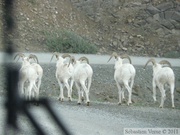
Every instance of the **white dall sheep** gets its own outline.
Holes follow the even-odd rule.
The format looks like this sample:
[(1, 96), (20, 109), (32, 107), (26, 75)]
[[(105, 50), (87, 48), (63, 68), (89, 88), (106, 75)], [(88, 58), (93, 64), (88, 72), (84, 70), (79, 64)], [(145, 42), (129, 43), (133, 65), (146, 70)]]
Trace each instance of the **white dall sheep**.
[(39, 100), (39, 91), (42, 80), (43, 72), (43, 70), (39, 63), (37, 56), (33, 54), (30, 54), (29, 57), (29, 59), (32, 59), (38, 63), (31, 63), (31, 64), (34, 68), (36, 71), (38, 75), (37, 81), (36, 79), (38, 91), (37, 92), (33, 91), (32, 95), (33, 93), (33, 97), (36, 97), (36, 100)]
[[(119, 100), (118, 104), (121, 105), (122, 101), (122, 98), (124, 98), (124, 89), (126, 88), (128, 90), (129, 98), (127, 104), (130, 105), (128, 104), (132, 103), (131, 97), (132, 95), (132, 88), (134, 83), (134, 79), (135, 77), (136, 71), (133, 65), (131, 64), (131, 60), (129, 56), (127, 55), (118, 56), (117, 53), (113, 52), (109, 60), (108, 59), (108, 63), (110, 61), (112, 57), (115, 57), (116, 60), (114, 68), (115, 68), (114, 77), (114, 81), (115, 79), (116, 83), (119, 93)], [(123, 60), (124, 58), (128, 58), (130, 62), (130, 63), (127, 63), (123, 64)], [(129, 85), (130, 82), (130, 87)]]
[[(174, 104), (174, 94), (175, 80), (175, 76), (173, 70), (171, 68), (170, 69), (171, 65), (168, 61), (164, 60), (159, 62), (159, 63), (156, 62), (154, 58), (152, 58), (148, 60), (144, 67), (144, 70), (148, 64), (149, 63), (151, 62), (153, 65), (153, 77), (152, 81), (153, 89), (153, 98), (155, 102), (156, 100), (156, 87), (158, 87), (161, 93), (161, 102), (159, 107), (162, 108), (163, 108), (164, 103), (166, 96), (165, 92), (164, 85), (167, 84), (170, 86), (171, 98), (172, 102), (172, 106), (173, 108), (175, 107)], [(162, 64), (168, 64), (170, 67), (165, 67), (164, 68)]]
[[(55, 75), (59, 85), (60, 89), (60, 93), (58, 99), (61, 101), (65, 100), (64, 99), (64, 94), (63, 92), (64, 86), (66, 87), (68, 91), (68, 96), (70, 102), (72, 99), (72, 94), (73, 78), (72, 80), (73, 67), (71, 63), (68, 67), (68, 63), (64, 62), (66, 61), (65, 58), (68, 57), (70, 58), (71, 56), (68, 54), (63, 54), (61, 57), (59, 53), (55, 52), (54, 52), (52, 57), (51, 60), (53, 59), (53, 56), (56, 56), (57, 61), (56, 64), (56, 71)], [(69, 83), (70, 80), (70, 85)]]
[[(92, 80), (93, 71), (91, 66), (89, 65), (89, 61), (86, 57), (82, 57), (78, 59), (80, 60), (75, 60), (75, 58), (73, 57), (71, 57), (71, 62), (73, 63), (74, 67), (73, 77), (76, 87), (78, 91), (78, 102), (79, 106), (81, 104), (81, 100), (84, 100), (83, 93), (84, 91), (86, 95), (86, 103), (88, 107), (90, 103), (89, 96), (89, 91), (91, 86)], [(85, 60), (88, 63), (81, 62)], [(87, 83), (87, 87), (86, 85)]]
[[(23, 54), (22, 53), (18, 53), (14, 58), (14, 59), (18, 56), (20, 56), (22, 59), (22, 64), (21, 68), (19, 72), (19, 81), (18, 83), (19, 89), (21, 92), (23, 96), (24, 94), (27, 99), (28, 97), (30, 101), (31, 99), (32, 94), (32, 89), (34, 89), (36, 93), (38, 90), (38, 89), (36, 85), (36, 81), (38, 77), (38, 75), (36, 71), (32, 65), (31, 65), (29, 61), (29, 57), (27, 57)], [(26, 81), (27, 82), (28, 80), (29, 84), (27, 88), (28, 89), (24, 89), (24, 85)]]

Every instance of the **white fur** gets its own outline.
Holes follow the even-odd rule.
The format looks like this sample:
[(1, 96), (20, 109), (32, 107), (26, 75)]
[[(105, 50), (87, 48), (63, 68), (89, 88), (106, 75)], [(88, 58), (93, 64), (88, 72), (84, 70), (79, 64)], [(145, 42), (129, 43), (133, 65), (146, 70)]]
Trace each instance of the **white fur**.
[[(73, 78), (77, 89), (78, 91), (78, 104), (81, 104), (81, 100), (85, 99), (84, 98), (83, 92), (84, 93), (85, 91), (86, 97), (86, 102), (88, 106), (90, 102), (89, 97), (89, 91), (91, 86), (93, 71), (91, 66), (87, 63), (81, 62), (80, 60), (76, 60), (74, 66)], [(86, 85), (87, 82), (87, 87)]]
[(158, 87), (161, 93), (161, 102), (159, 107), (162, 108), (163, 108), (165, 99), (166, 97), (164, 86), (166, 84), (168, 84), (170, 86), (171, 96), (172, 101), (172, 105), (173, 109), (175, 107), (174, 104), (174, 94), (175, 80), (175, 76), (173, 70), (169, 67), (164, 67), (160, 64), (158, 63), (154, 63), (152, 67), (153, 67), (153, 77), (152, 81), (153, 89), (153, 98), (155, 102), (156, 100), (156, 87)]
[[(58, 99), (62, 101), (64, 100), (64, 85), (67, 88), (68, 92), (68, 97), (71, 102), (72, 99), (72, 94), (73, 78), (72, 80), (73, 67), (71, 63), (69, 67), (67, 63), (65, 63), (65, 59), (63, 57), (59, 56), (58, 56), (56, 64), (56, 71), (55, 75), (59, 85), (60, 89), (60, 93)], [(70, 79), (70, 83), (69, 85), (69, 81)]]
[[(21, 90), (22, 95), (25, 95), (25, 97), (31, 99), (32, 95), (32, 89), (34, 89), (36, 93), (38, 90), (38, 89), (36, 85), (36, 81), (38, 77), (38, 75), (36, 71), (32, 65), (30, 64), (29, 59), (28, 57), (22, 57), (22, 64), (21, 68), (19, 72), (20, 76), (19, 77), (19, 82), (18, 84), (20, 92)], [(24, 88), (25, 81), (26, 83), (28, 80), (29, 84), (27, 87), (27, 89)]]
[[(116, 82), (117, 88), (118, 86), (119, 96), (119, 100), (118, 104), (121, 104), (122, 102), (122, 97), (123, 99), (125, 98), (124, 95), (124, 89), (126, 88), (128, 91), (129, 96), (127, 104), (130, 105), (128, 104), (132, 103), (131, 99), (132, 93), (132, 88), (134, 83), (134, 79), (135, 77), (136, 71), (133, 65), (129, 63), (127, 63), (123, 64), (123, 60), (119, 55), (116, 59), (115, 66), (114, 65), (115, 70), (114, 75), (114, 79)], [(130, 82), (130, 87), (129, 85)]]

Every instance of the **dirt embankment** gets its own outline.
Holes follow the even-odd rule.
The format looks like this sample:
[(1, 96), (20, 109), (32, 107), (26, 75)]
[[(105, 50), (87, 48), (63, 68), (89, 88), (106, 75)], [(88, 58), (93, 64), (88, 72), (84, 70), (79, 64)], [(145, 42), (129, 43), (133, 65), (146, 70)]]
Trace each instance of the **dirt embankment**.
[[(14, 36), (14, 41), (18, 51), (33, 51), (48, 52), (49, 50), (45, 44), (46, 38), (43, 32), (54, 32), (58, 30), (66, 29), (72, 31), (94, 43), (99, 49), (98, 53), (103, 54), (108, 54), (114, 51), (126, 53), (133, 55), (150, 56), (180, 57), (179, 54), (180, 42), (179, 38), (180, 34), (179, 32), (180, 26), (180, 2), (177, 0), (170, 1), (164, 0), (127, 0), (115, 0), (111, 1), (107, 0), (93, 0), (89, 1), (85, 0), (64, 0), (60, 1), (54, 0), (50, 1), (46, 0), (37, 0), (39, 1), (32, 0), (24, 1), (18, 0), (15, 5), (15, 18), (17, 25), (17, 30)], [(0, 44), (0, 49), (3, 50), (2, 44)], [(0, 12), (2, 15), (2, 9)]]

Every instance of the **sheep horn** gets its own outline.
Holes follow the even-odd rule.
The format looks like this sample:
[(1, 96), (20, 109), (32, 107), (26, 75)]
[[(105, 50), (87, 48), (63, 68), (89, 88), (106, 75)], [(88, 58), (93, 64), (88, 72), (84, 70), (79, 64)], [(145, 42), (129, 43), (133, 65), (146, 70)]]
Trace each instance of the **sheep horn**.
[(84, 57), (79, 58), (79, 61), (87, 60), (86, 61), (89, 65), (89, 59), (87, 57), (83, 56)]
[(18, 60), (17, 61), (21, 58), (20, 57), (24, 57), (26, 56), (22, 53), (17, 53), (14, 57), (14, 61), (18, 55), (19, 56)]
[(158, 63), (160, 64), (163, 65), (161, 64), (166, 64), (170, 66), (168, 67), (172, 67), (169, 61), (165, 60), (163, 60)]
[(111, 56), (108, 61), (109, 62), (113, 56), (114, 57), (115, 57), (116, 60), (118, 56), (116, 52), (113, 52)]
[(59, 58), (59, 53), (58, 52), (54, 52), (51, 58), (50, 62), (51, 62), (55, 54), (57, 60), (58, 58), (59, 60), (58, 56)]
[(148, 60), (145, 65), (144, 68), (145, 69), (149, 62), (152, 62), (153, 65), (156, 65), (156, 62), (154, 58), (152, 58)]
[(37, 56), (33, 54), (30, 54), (29, 57), (30, 60), (32, 58), (35, 62), (35, 58), (38, 64), (39, 62)]
[(64, 54), (63, 53), (62, 58), (66, 58), (67, 57), (71, 58), (72, 57), (68, 54)]
[(129, 60), (130, 64), (132, 64), (131, 57), (130, 59), (129, 55), (125, 54), (120, 56), (122, 59), (127, 58)]

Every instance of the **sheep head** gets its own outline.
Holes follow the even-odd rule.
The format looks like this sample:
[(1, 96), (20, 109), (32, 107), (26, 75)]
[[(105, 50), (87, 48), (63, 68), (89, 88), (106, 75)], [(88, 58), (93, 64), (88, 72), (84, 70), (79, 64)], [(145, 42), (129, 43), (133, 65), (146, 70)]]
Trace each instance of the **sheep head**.
[(149, 62), (152, 62), (153, 66), (156, 65), (156, 62), (154, 58), (152, 58), (148, 60), (145, 65), (144, 68), (145, 69)]
[(39, 63), (37, 56), (33, 54), (30, 54), (29, 57), (29, 59), (32, 59), (38, 63)]
[(131, 57), (130, 59), (129, 55), (125, 54), (120, 56), (122, 59), (127, 58), (129, 60), (130, 64), (132, 64)]
[(89, 65), (89, 59), (87, 57), (83, 56), (84, 57), (79, 58), (79, 61), (84, 61), (85, 60)]
[(172, 67), (169, 61), (165, 60), (163, 60), (158, 63), (162, 65), (165, 64), (169, 65), (170, 69)]
[(118, 57), (118, 54), (115, 52), (114, 51), (111, 55), (111, 56), (108, 61), (108, 62), (113, 58), (111, 57), (115, 57), (116, 61)]

